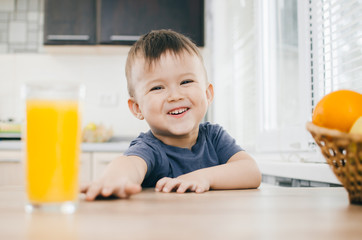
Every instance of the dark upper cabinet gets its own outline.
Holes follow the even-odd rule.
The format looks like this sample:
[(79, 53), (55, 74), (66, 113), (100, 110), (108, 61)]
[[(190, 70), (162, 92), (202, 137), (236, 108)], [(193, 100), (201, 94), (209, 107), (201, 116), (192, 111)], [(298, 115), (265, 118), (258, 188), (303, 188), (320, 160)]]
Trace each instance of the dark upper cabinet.
[(47, 45), (72, 44), (82, 45), (83, 44), (97, 44), (96, 29), (96, 0), (45, 0), (44, 4), (44, 44)]
[(189, 36), (199, 47), (204, 45), (204, 0), (101, 0), (101, 25), (99, 42), (102, 44), (132, 44), (140, 36), (152, 30), (163, 29), (171, 29)]
[(171, 29), (182, 33), (189, 37), (199, 46), (204, 46), (204, 0), (61, 0), (45, 0), (44, 41), (44, 45), (69, 44), (117, 44), (128, 45), (132, 44), (142, 35), (152, 30), (161, 29)]

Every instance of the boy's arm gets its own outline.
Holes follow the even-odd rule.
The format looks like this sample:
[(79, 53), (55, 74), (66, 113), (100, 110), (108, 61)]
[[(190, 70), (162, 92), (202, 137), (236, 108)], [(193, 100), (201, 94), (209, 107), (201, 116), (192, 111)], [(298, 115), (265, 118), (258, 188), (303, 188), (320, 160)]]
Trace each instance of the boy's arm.
[(212, 169), (205, 169), (205, 173), (204, 173), (210, 182), (210, 187), (213, 189), (231, 189), (252, 188), (256, 188), (260, 186), (261, 180), (261, 174), (257, 165), (255, 161), (249, 154), (244, 151), (240, 151), (231, 157), (226, 164), (217, 166)]
[(181, 193), (187, 190), (198, 192), (204, 192), (210, 189), (232, 189), (257, 188), (261, 182), (261, 174), (254, 160), (250, 155), (243, 151), (240, 151), (231, 157), (226, 164), (216, 166), (202, 169), (182, 175), (174, 179), (168, 178), (164, 178), (159, 181), (156, 186), (156, 191), (168, 192), (174, 189)]
[(121, 156), (114, 160), (107, 166), (100, 179), (92, 183), (85, 185), (81, 187), (81, 192), (86, 194), (86, 200), (93, 200), (99, 195), (106, 197), (113, 195), (122, 198), (126, 198), (141, 191), (141, 184), (144, 178), (147, 171), (147, 165), (145, 161), (141, 158), (136, 156)]

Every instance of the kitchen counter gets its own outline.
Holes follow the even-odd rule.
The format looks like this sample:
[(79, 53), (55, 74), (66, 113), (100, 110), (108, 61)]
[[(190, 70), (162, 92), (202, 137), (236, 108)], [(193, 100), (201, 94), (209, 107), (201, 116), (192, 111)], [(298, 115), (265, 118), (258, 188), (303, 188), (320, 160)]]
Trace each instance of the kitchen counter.
[[(122, 152), (126, 150), (129, 146), (131, 140), (129, 139), (116, 138), (112, 140), (113, 141), (102, 143), (83, 143), (81, 144), (81, 148), (83, 152)], [(11, 140), (9, 141), (0, 141), (0, 151), (3, 150), (21, 150), (23, 147), (24, 142), (15, 140)]]
[(145, 190), (127, 200), (101, 200), (90, 202), (80, 199), (78, 211), (72, 215), (50, 214), (26, 214), (23, 207), (25, 198), (24, 189), (20, 187), (0, 187), (0, 239), (141, 239), (279, 239), (359, 239), (362, 235), (362, 205), (350, 205), (347, 194), (344, 188), (285, 188), (263, 185), (260, 189), (246, 190), (211, 191), (202, 194), (188, 193), (184, 194), (170, 193), (158, 193), (150, 189)]
[[(336, 184), (340, 184), (340, 183), (333, 173), (328, 165), (324, 163), (300, 163), (290, 162), (266, 161), (260, 160), (259, 157), (256, 157), (257, 162), (263, 175), (298, 179), (312, 181)], [(100, 143), (82, 143), (81, 148), (83, 153), (106, 152), (104, 153), (110, 152), (121, 153), (125, 151), (128, 147), (133, 138), (117, 137), (113, 137), (110, 142)], [(24, 142), (15, 140), (7, 141), (2, 140), (0, 143), (0, 151), (20, 151), (23, 147)]]
[(265, 161), (258, 161), (258, 165), (262, 173), (265, 175), (281, 177), (294, 179), (298, 179), (312, 181), (330, 183), (336, 184), (340, 184), (339, 180), (336, 177), (330, 167), (327, 163), (305, 163), (287, 162)]

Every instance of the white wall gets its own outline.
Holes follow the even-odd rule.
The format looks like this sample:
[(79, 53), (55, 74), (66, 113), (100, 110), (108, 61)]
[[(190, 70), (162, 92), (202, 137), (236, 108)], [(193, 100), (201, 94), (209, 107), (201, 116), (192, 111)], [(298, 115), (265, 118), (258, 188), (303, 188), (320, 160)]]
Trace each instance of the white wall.
[[(23, 101), (20, 95), (20, 91), (22, 84), (32, 81), (40, 80), (53, 81), (70, 81), (82, 83), (86, 86), (86, 97), (84, 103), (84, 108), (83, 125), (91, 122), (102, 123), (113, 128), (115, 135), (132, 136), (137, 136), (140, 131), (146, 131), (148, 128), (145, 122), (135, 119), (128, 109), (127, 102), (128, 96), (124, 71), (125, 63), (129, 47), (85, 47), (45, 47), (43, 53), (19, 54), (6, 54), (0, 55), (0, 119), (14, 118), (17, 122), (24, 120)], [(108, 97), (112, 98), (110, 104), (101, 102), (103, 97)]]

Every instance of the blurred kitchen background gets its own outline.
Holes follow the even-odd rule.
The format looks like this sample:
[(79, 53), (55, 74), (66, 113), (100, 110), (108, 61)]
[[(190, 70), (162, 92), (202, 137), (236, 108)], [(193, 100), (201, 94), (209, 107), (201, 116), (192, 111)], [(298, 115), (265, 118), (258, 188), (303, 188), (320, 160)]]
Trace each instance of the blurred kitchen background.
[[(357, 0), (307, 0), (303, 1), (293, 0), (126, 0), (0, 0), (0, 120), (20, 123), (24, 120), (23, 103), (21, 96), (21, 87), (24, 83), (41, 80), (50, 81), (78, 82), (86, 85), (83, 125), (93, 122), (112, 128), (115, 136), (131, 138), (148, 129), (146, 123), (133, 117), (126, 106), (128, 97), (124, 68), (128, 50), (136, 38), (148, 29), (171, 28), (189, 36), (201, 47), (209, 77), (215, 88), (215, 100), (205, 120), (223, 125), (236, 139), (240, 145), (253, 154), (260, 163), (265, 179), (270, 174), (292, 179), (306, 179), (338, 183), (326, 167), (319, 168), (325, 161), (305, 127), (306, 122), (310, 121), (313, 108), (321, 97), (331, 91), (344, 88), (362, 92), (362, 15), (362, 2)], [(295, 169), (284, 163), (295, 163)]]

